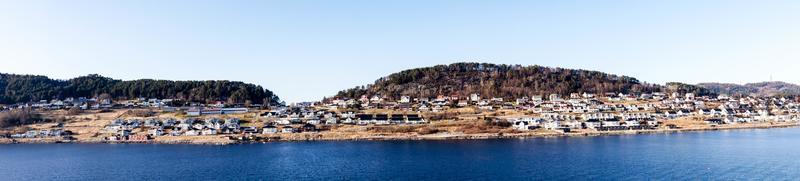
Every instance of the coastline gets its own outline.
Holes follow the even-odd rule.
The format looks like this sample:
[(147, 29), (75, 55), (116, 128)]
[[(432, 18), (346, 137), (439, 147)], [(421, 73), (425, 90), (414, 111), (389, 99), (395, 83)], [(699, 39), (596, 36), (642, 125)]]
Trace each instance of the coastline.
[[(211, 136), (181, 137), (182, 136), (162, 137), (153, 140), (133, 142), (127, 141), (107, 141), (94, 139), (90, 140), (65, 140), (50, 138), (26, 138), (20, 139), (0, 138), (0, 144), (173, 144), (196, 145), (222, 145), (245, 144), (275, 142), (331, 141), (404, 141), (464, 140), (509, 139), (541, 138), (552, 137), (582, 137), (605, 136), (633, 135), (648, 134), (671, 134), (687, 132), (719, 131), (726, 130), (753, 129), (766, 129), (795, 127), (800, 126), (800, 123), (763, 123), (715, 126), (672, 129), (638, 130), (608, 131), (593, 131), (587, 132), (565, 133), (550, 131), (532, 131), (517, 133), (478, 133), (474, 134), (456, 133), (440, 133), (424, 135), (406, 134), (379, 134), (357, 135), (343, 135), (335, 133), (327, 133), (323, 132), (315, 133), (285, 134), (250, 136), (225, 135)], [(235, 139), (231, 137), (237, 137), (240, 139)]]

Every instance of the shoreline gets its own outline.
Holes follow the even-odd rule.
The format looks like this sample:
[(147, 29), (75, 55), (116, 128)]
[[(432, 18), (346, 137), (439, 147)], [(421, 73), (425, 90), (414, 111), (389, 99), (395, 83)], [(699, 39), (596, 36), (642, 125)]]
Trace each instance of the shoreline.
[(238, 135), (229, 135), (207, 136), (206, 139), (195, 139), (183, 137), (172, 137), (168, 139), (158, 139), (134, 142), (126, 141), (82, 140), (64, 140), (48, 138), (30, 138), (22, 139), (0, 138), (0, 144), (153, 144), (176, 145), (224, 145), (249, 144), (275, 142), (321, 142), (356, 141), (433, 141), (456, 140), (474, 140), (507, 139), (545, 138), (556, 137), (584, 137), (607, 136), (635, 135), (656, 134), (671, 134), (689, 132), (698, 132), (732, 130), (755, 129), (765, 129), (799, 127), (800, 123), (761, 123), (763, 124), (743, 125), (729, 125), (712, 127), (669, 129), (643, 130), (604, 131), (602, 132), (596, 131), (581, 133), (572, 133), (544, 132), (534, 131), (518, 133), (482, 133), (473, 134), (455, 133), (441, 133), (425, 135), (396, 135), (386, 134), (382, 135), (352, 136), (348, 138), (336, 137), (325, 137), (325, 133), (311, 133), (290, 135), (293, 137), (284, 137), (284, 135), (264, 135), (249, 137), (258, 139), (251, 140), (235, 140), (230, 138)]

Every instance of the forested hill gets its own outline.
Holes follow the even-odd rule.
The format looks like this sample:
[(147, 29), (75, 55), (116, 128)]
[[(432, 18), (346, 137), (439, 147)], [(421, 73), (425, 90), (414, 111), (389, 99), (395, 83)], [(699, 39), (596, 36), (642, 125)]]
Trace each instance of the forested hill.
[(277, 96), (272, 92), (257, 85), (233, 81), (178, 81), (143, 79), (139, 80), (125, 81), (95, 75), (91, 75), (65, 80), (52, 79), (45, 76), (5, 74), (0, 74), (0, 104), (11, 104), (42, 100), (61, 99), (69, 97), (93, 97), (101, 95), (108, 95), (117, 99), (132, 99), (142, 97), (148, 98), (179, 99), (196, 102), (228, 101), (228, 103), (251, 103), (255, 104), (268, 103), (275, 105), (281, 102)]
[(473, 93), (477, 93), (484, 97), (500, 97), (511, 98), (536, 95), (547, 95), (553, 93), (564, 95), (583, 92), (594, 93), (618, 92), (623, 93), (644, 93), (660, 91), (670, 92), (675, 91), (683, 93), (688, 92), (695, 92), (701, 95), (710, 93), (703, 88), (681, 83), (680, 86), (666, 86), (644, 83), (632, 77), (614, 75), (596, 71), (580, 70), (534, 66), (504, 65), (481, 63), (456, 63), (448, 65), (441, 65), (407, 70), (381, 78), (371, 85), (357, 87), (339, 92), (336, 97), (343, 98), (357, 98), (363, 95), (378, 95), (396, 98), (405, 95), (419, 97), (434, 97), (441, 95), (465, 97)]
[(736, 96), (796, 96), (800, 95), (800, 86), (794, 84), (783, 82), (761, 82), (759, 83), (750, 83), (741, 85), (737, 84), (719, 83), (705, 83), (697, 84), (701, 87), (703, 87), (720, 94), (726, 94)]

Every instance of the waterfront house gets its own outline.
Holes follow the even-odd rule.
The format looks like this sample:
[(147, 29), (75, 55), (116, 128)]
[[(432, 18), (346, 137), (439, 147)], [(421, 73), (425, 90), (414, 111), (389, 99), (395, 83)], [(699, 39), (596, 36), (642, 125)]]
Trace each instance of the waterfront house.
[(317, 118), (313, 118), (306, 120), (307, 125), (308, 124), (312, 124), (316, 125), (321, 123), (321, 121)]
[(408, 114), (410, 115), (406, 115), (407, 121), (406, 123), (411, 124), (421, 124), (425, 123), (425, 120), (423, 118), (416, 114)]
[(526, 130), (530, 130), (531, 124), (530, 122), (524, 121), (516, 121), (512, 122), (512, 127), (517, 130), (525, 131)]
[(31, 131), (27, 131), (25, 134), (25, 137), (28, 138), (34, 138), (38, 136), (39, 135), (38, 131), (34, 130), (29, 130)]
[(578, 121), (573, 119), (574, 120), (568, 120), (560, 121), (559, 125), (563, 128), (580, 129), (582, 126), (581, 122)]
[(602, 127), (615, 126), (620, 126), (620, 120), (619, 120), (616, 118), (612, 118), (610, 119), (606, 119), (601, 121), (601, 123)]
[(147, 127), (153, 128), (154, 127), (158, 127), (162, 124), (160, 120), (154, 119), (153, 118), (145, 120), (144, 126)]
[(164, 133), (162, 129), (152, 129), (148, 131), (148, 135), (153, 136), (155, 137), (164, 135)]
[(673, 111), (667, 111), (664, 113), (665, 118), (669, 119), (673, 119), (678, 117), (678, 116), (677, 112)]
[(197, 136), (201, 134), (198, 131), (194, 130), (190, 130), (183, 133), (185, 134), (182, 135), (189, 136)]
[(355, 116), (358, 121), (359, 126), (360, 125), (364, 125), (369, 124), (375, 121), (373, 117), (373, 115), (369, 114), (359, 114)]
[(121, 130), (117, 132), (116, 136), (122, 137), (126, 137), (130, 135), (131, 133), (131, 131), (127, 130)]
[(289, 126), (285, 126), (281, 128), (281, 132), (284, 133), (294, 133), (295, 131), (295, 129), (293, 127)]
[(276, 127), (272, 125), (267, 125), (262, 128), (262, 134), (274, 134), (278, 132), (278, 131), (277, 127)]
[(544, 121), (544, 120), (540, 118), (528, 117), (521, 117), (519, 118), (511, 118), (507, 120), (508, 122), (512, 123), (512, 127), (515, 129), (520, 130), (530, 130), (534, 129), (541, 128)]
[(256, 127), (252, 127), (253, 126), (249, 127), (241, 127), (241, 133), (256, 134), (258, 133), (258, 129)]
[(700, 109), (697, 111), (697, 115), (710, 115), (711, 113), (712, 112), (708, 109)]
[(394, 114), (390, 116), (389, 120), (391, 124), (402, 124), (406, 122), (406, 120), (403, 115), (395, 114)]
[(584, 122), (583, 123), (583, 127), (589, 129), (595, 129), (599, 127), (601, 127), (601, 121), (598, 119), (589, 119)]
[(640, 121), (637, 119), (627, 119), (629, 120), (625, 120), (622, 124), (624, 126), (633, 127), (640, 126)]
[(390, 124), (388, 115), (386, 114), (376, 114), (374, 118), (374, 122), (375, 124), (384, 125)]
[(218, 134), (217, 129), (209, 128), (208, 129), (204, 129), (199, 133), (202, 135), (214, 135)]
[(196, 123), (192, 125), (192, 128), (197, 130), (201, 130), (207, 127), (205, 126), (207, 125), (202, 124), (204, 123), (197, 122)]
[(174, 119), (170, 119), (172, 118), (168, 119), (164, 121), (163, 120), (162, 126), (165, 127), (170, 128), (175, 126), (177, 121)]
[(548, 130), (554, 130), (560, 127), (559, 121), (551, 120), (541, 120), (540, 123), (541, 127)]
[(316, 132), (318, 131), (315, 125), (311, 124), (306, 124), (301, 127), (303, 133), (304, 132)]
[(724, 124), (724, 121), (722, 119), (718, 118), (709, 118), (711, 119), (706, 119), (705, 122), (710, 125), (717, 125)]

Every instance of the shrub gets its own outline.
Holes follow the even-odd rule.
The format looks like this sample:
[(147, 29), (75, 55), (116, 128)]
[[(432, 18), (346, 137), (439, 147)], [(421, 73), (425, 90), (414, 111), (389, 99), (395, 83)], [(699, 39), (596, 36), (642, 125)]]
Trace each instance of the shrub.
[(422, 135), (433, 134), (440, 132), (441, 131), (435, 128), (428, 127), (424, 127), (419, 129), (418, 128), (417, 133)]
[(81, 109), (77, 107), (72, 107), (67, 111), (67, 115), (78, 115), (84, 112)]
[(379, 133), (408, 133), (415, 132), (415, 131), (417, 127), (413, 126), (372, 126), (374, 127), (369, 127), (367, 130)]
[(131, 116), (138, 117), (149, 117), (154, 115), (154, 112), (150, 110), (131, 110), (127, 113)]
[(17, 109), (13, 110), (4, 112), (0, 112), (0, 127), (9, 127), (42, 122), (44, 121), (39, 114), (37, 114), (30, 109)]

